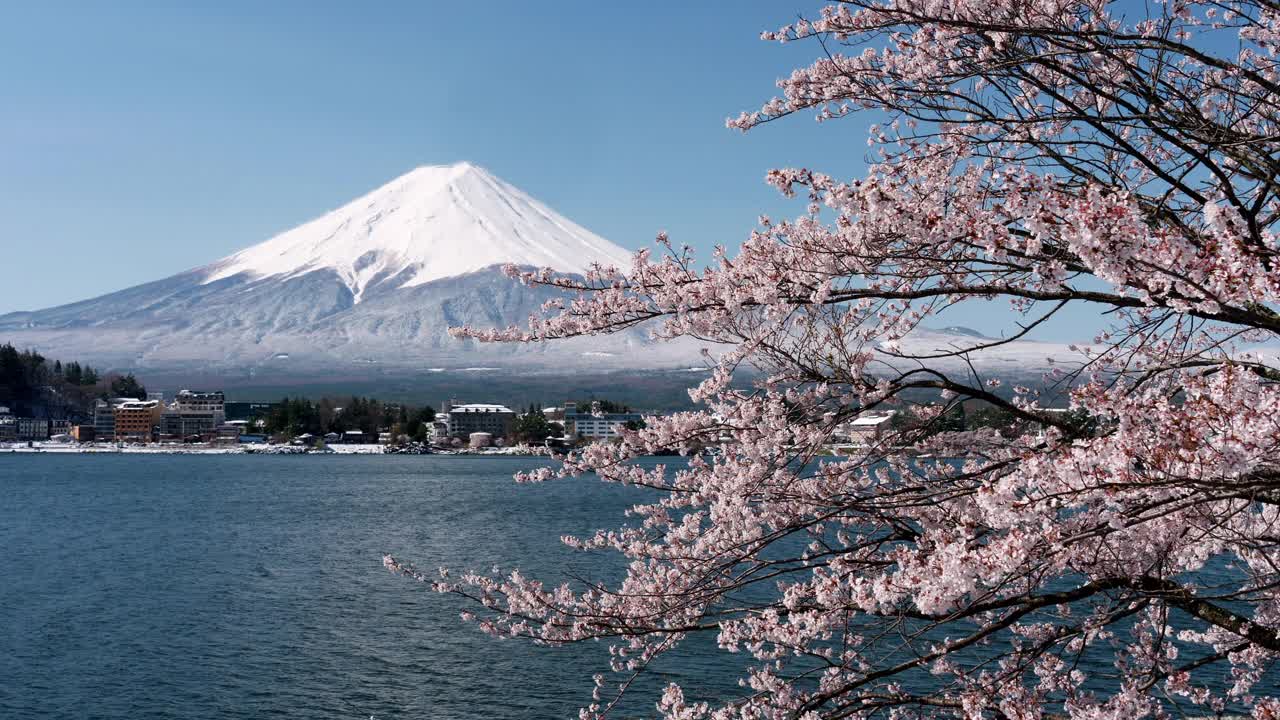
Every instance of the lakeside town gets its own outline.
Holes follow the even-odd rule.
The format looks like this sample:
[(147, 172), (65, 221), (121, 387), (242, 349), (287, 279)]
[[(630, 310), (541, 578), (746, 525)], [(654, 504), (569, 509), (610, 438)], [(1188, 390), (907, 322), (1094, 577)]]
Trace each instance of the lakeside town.
[[(31, 417), (15, 415), (8, 406), (0, 406), (0, 451), (99, 451), (194, 452), (201, 451), (302, 453), (306, 452), (430, 454), (547, 454), (592, 442), (617, 440), (623, 431), (641, 429), (656, 413), (639, 411), (607, 400), (569, 401), (557, 406), (527, 408), (519, 412), (501, 403), (444, 401), (439, 411), (351, 398), (355, 404), (377, 404), (377, 428), (368, 431), (367, 408), (356, 409), (361, 419), (348, 422), (340, 420), (349, 409), (300, 399), (277, 402), (227, 401), (225, 391), (183, 389), (167, 400), (162, 393), (149, 393), (146, 399), (123, 397), (95, 400), (82, 417)], [(841, 426), (837, 441), (858, 447), (876, 441), (889, 427), (895, 413), (889, 412), (855, 418)], [(321, 407), (327, 411), (331, 421), (320, 423)], [(319, 425), (351, 429), (321, 431)]]
[[(171, 395), (149, 390), (135, 375), (106, 372), (75, 361), (64, 362), (4, 343), (0, 348), (0, 451), (25, 452), (273, 453), (354, 453), (548, 455), (594, 442), (618, 441), (624, 431), (640, 429), (661, 412), (633, 407), (607, 398), (568, 399), (555, 405), (535, 402), (523, 407), (502, 398), (446, 399), (436, 408), (355, 396), (309, 398), (299, 396), (268, 402), (229, 398), (225, 389), (183, 389)], [(912, 414), (887, 411), (851, 417), (837, 427), (832, 439), (832, 448), (872, 446), (893, 427), (912, 422)], [(965, 427), (965, 418), (951, 416), (937, 426), (941, 429)], [(971, 423), (989, 424), (1008, 420), (975, 413)]]
[[(484, 454), (546, 455), (594, 442), (617, 441), (627, 430), (639, 430), (662, 412), (636, 408), (605, 398), (570, 399), (557, 404), (533, 403), (516, 410), (503, 398), (446, 399), (436, 408), (355, 396), (332, 398), (285, 397), (275, 403), (230, 398), (224, 389), (183, 389), (171, 395), (148, 390), (134, 375), (103, 372), (77, 362), (64, 363), (8, 344), (0, 346), (0, 451), (21, 452), (317, 453)], [(838, 426), (832, 445), (865, 446), (875, 443), (895, 424), (900, 425), (909, 415), (881, 412), (851, 418)], [(949, 417), (949, 428), (964, 425)]]
[[(591, 397), (522, 405), (501, 397), (447, 398), (437, 408), (351, 395), (313, 398), (300, 395), (271, 402), (229, 398), (225, 389), (183, 389), (171, 395), (147, 389), (133, 374), (102, 372), (88, 365), (47, 359), (37, 352), (0, 344), (0, 452), (129, 452), (162, 453), (551, 455), (595, 442), (617, 442), (625, 432), (638, 430), (666, 412), (635, 407), (607, 398)], [(883, 445), (888, 437), (911, 437), (918, 441), (940, 433), (988, 429), (1013, 438), (1028, 430), (1040, 435), (1044, 428), (1019, 419), (1006, 410), (977, 398), (943, 407), (932, 397), (922, 396), (893, 409), (875, 409), (841, 418), (833, 425), (824, 451), (840, 455)], [(705, 437), (693, 451), (715, 453), (733, 432), (727, 423), (720, 438)], [(1070, 422), (1091, 422), (1064, 409), (1043, 409)]]

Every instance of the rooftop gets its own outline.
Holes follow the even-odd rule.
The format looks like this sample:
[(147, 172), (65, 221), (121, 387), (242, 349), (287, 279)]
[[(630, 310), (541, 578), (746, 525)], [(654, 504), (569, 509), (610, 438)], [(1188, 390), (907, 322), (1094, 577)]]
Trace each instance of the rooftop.
[(477, 403), (475, 404), (468, 404), (455, 406), (450, 409), (450, 413), (458, 412), (471, 413), (491, 412), (502, 413), (514, 413), (511, 409), (503, 405), (491, 404)]
[(859, 417), (851, 421), (850, 425), (859, 426), (871, 426), (878, 425), (890, 420), (892, 416), (890, 415), (872, 415), (874, 416)]
[(161, 404), (156, 400), (131, 400), (119, 404), (117, 407), (121, 409), (149, 409), (157, 407)]

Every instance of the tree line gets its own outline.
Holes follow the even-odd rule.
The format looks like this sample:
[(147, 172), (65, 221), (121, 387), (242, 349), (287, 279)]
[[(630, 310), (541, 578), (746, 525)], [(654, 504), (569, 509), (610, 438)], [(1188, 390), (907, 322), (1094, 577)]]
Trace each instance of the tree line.
[(143, 399), (147, 397), (146, 388), (131, 374), (105, 373), (91, 366), (75, 361), (65, 363), (56, 359), (51, 361), (35, 350), (19, 350), (11, 344), (0, 344), (0, 406), (6, 406), (15, 414), (22, 416), (76, 417), (84, 414), (95, 399), (111, 397), (125, 397)]
[(397, 438), (402, 436), (415, 441), (425, 441), (430, 439), (432, 423), (435, 417), (435, 410), (429, 406), (416, 407), (394, 403), (386, 403), (370, 398), (351, 396), (338, 398), (326, 397), (315, 400), (299, 397), (284, 397), (262, 420), (263, 430), (270, 436), (290, 439), (306, 434), (318, 436), (333, 432), (342, 433), (358, 430), (374, 438), (382, 430), (387, 429)]

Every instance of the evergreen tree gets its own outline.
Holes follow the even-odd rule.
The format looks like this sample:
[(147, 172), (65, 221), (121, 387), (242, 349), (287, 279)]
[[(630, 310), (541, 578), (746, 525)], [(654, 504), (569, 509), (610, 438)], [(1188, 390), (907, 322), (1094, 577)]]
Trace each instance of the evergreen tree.
[(132, 398), (144, 401), (147, 397), (147, 392), (144, 386), (140, 384), (132, 373), (123, 376), (119, 376), (112, 380), (110, 387), (112, 396), (122, 398)]
[(524, 442), (535, 443), (541, 443), (553, 434), (553, 429), (541, 409), (531, 404), (527, 410), (516, 418), (515, 433), (517, 439)]
[(409, 435), (412, 439), (419, 442), (428, 440), (431, 436), (432, 424), (435, 418), (435, 411), (430, 405), (410, 412), (405, 408), (407, 419), (403, 424), (405, 429), (405, 434)]
[(625, 413), (630, 412), (629, 406), (606, 399), (577, 401), (577, 411), (581, 413), (589, 413), (594, 412), (597, 408), (600, 413)]

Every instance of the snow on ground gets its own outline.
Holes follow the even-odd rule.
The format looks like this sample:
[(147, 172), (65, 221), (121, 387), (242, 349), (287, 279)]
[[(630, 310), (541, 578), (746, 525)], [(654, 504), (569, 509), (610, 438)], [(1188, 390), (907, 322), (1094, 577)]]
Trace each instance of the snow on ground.
[[(118, 446), (106, 443), (71, 443), (37, 442), (29, 444), (23, 443), (0, 443), (0, 453), (51, 454), (177, 454), (189, 455), (264, 454), (353, 455), (385, 454), (385, 446), (378, 444), (334, 444), (321, 449), (306, 448), (301, 446), (276, 444), (246, 444), (215, 446), (192, 444), (159, 444)], [(519, 445), (510, 447), (492, 447), (480, 449), (464, 448), (437, 452), (446, 455), (549, 455), (552, 451), (542, 446)]]
[(238, 454), (244, 452), (245, 445), (215, 446), (193, 445), (131, 445), (119, 446), (103, 443), (87, 444), (36, 442), (30, 444), (24, 443), (0, 443), (0, 452), (62, 454), (103, 454), (107, 453), (150, 454)]
[(384, 446), (377, 444), (335, 444), (327, 446), (327, 449), (331, 451), (335, 454), (382, 454)]

